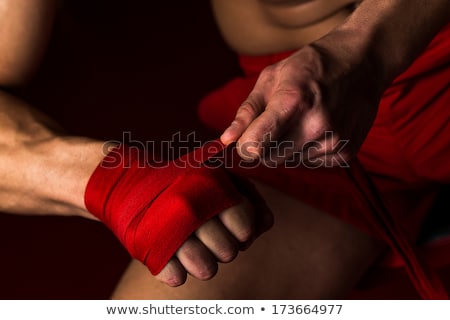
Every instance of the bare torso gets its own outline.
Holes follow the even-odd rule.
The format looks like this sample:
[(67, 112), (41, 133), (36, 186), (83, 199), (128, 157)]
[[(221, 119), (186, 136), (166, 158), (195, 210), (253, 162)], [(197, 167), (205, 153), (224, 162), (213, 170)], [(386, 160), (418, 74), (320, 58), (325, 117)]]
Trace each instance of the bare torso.
[(219, 27), (224, 38), (232, 49), (241, 54), (259, 55), (296, 49), (323, 36), (346, 19), (358, 1), (353, 0), (232, 0), (212, 0), (213, 10)]

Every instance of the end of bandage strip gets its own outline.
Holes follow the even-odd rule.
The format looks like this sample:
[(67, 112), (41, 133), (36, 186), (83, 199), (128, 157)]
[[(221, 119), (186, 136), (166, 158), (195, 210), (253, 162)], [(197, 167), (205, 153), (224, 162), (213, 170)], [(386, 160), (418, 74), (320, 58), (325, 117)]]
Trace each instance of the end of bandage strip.
[(85, 193), (86, 208), (109, 227), (132, 256), (145, 264), (153, 274), (158, 274), (172, 257), (184, 241), (201, 225), (222, 211), (239, 203), (243, 198), (233, 184), (227, 172), (220, 168), (205, 166), (204, 163), (224, 150), (225, 146), (216, 140), (179, 159), (187, 159), (191, 161), (182, 161), (182, 166), (179, 161), (168, 162), (166, 166), (159, 163), (154, 167), (146, 154), (146, 164), (143, 160), (143, 150), (124, 146), (113, 148), (96, 169), (90, 178)]

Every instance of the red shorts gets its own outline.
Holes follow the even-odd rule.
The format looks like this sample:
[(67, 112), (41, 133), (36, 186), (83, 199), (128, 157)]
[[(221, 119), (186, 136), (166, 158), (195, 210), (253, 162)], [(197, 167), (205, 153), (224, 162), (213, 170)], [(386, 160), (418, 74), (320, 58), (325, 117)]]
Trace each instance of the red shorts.
[[(395, 225), (399, 227), (399, 236), (413, 249), (424, 221), (428, 214), (443, 184), (450, 184), (450, 24), (438, 34), (426, 49), (405, 72), (396, 79), (383, 95), (375, 122), (357, 157), (382, 203)], [(311, 205), (358, 227), (372, 235), (381, 239), (385, 239), (383, 232), (365, 213), (371, 210), (364, 193), (351, 176), (347, 170), (340, 168), (322, 168), (312, 170), (304, 167), (290, 168), (260, 168), (253, 170), (239, 170), (246, 176), (273, 186)], [(220, 133), (231, 123), (238, 108), (251, 91), (261, 71), (267, 66), (285, 58), (292, 53), (281, 53), (268, 56), (240, 56), (240, 62), (244, 75), (229, 82), (203, 99), (199, 107), (199, 115), (204, 124)]]

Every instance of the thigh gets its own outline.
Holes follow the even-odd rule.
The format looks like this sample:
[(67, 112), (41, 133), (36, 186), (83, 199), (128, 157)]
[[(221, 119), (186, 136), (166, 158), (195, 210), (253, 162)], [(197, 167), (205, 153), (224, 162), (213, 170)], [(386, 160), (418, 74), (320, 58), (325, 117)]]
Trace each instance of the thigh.
[(260, 238), (246, 251), (241, 253), (233, 263), (221, 265), (216, 278), (204, 282), (189, 278), (186, 284), (177, 288), (170, 288), (156, 281), (143, 265), (136, 261), (132, 262), (126, 271), (113, 294), (112, 299), (323, 299), (344, 297), (378, 256), (382, 247), (380, 243), (353, 227), (264, 185), (258, 184), (258, 188), (265, 198), (275, 214), (275, 226)]

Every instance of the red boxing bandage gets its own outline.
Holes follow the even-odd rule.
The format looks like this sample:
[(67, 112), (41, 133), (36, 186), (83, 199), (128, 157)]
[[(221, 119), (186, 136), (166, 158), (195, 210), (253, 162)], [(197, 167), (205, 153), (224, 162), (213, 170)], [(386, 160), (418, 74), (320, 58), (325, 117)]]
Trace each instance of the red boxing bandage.
[(239, 203), (242, 199), (225, 170), (208, 165), (208, 160), (223, 150), (224, 146), (217, 141), (201, 148), (175, 161), (162, 163), (147, 159), (148, 155), (143, 150), (123, 146), (115, 148), (105, 157), (90, 178), (85, 193), (86, 208), (110, 228), (132, 256), (145, 264), (153, 274), (158, 274), (172, 257), (185, 240), (199, 227), (208, 220), (222, 211)]

